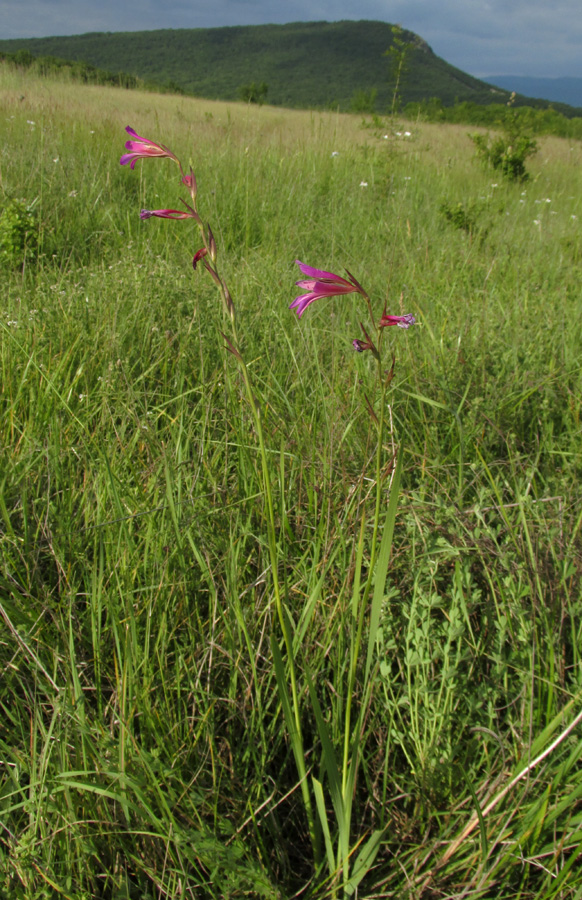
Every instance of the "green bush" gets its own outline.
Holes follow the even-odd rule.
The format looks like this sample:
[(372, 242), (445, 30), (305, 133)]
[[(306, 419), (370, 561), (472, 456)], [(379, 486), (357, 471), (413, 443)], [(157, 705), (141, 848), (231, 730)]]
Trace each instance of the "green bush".
[(496, 170), (501, 171), (502, 175), (509, 180), (522, 182), (527, 180), (529, 176), (525, 167), (525, 160), (536, 152), (538, 148), (537, 142), (529, 135), (512, 136), (506, 132), (505, 135), (493, 138), (489, 135), (471, 134), (471, 138), (477, 149), (477, 156), (487, 165)]
[(248, 103), (252, 103), (262, 105), (266, 100), (268, 90), (268, 86), (264, 81), (257, 85), (255, 82), (249, 84), (243, 85), (239, 88), (239, 95), (241, 100)]
[(36, 212), (34, 208), (36, 201), (29, 203), (23, 199), (13, 199), (8, 202), (0, 214), (0, 261), (2, 265), (11, 268), (21, 268), (25, 262), (36, 257), (38, 249), (38, 229)]

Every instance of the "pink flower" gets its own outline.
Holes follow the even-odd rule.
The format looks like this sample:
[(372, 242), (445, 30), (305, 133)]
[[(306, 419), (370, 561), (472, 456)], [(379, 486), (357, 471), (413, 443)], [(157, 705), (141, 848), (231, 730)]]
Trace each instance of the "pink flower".
[(407, 314), (400, 316), (394, 316), (384, 313), (379, 321), (378, 326), (380, 328), (397, 325), (402, 328), (406, 329), (415, 324), (415, 317), (411, 314)]
[(192, 264), (194, 269), (196, 269), (198, 262), (207, 255), (208, 251), (204, 246), (196, 252), (193, 258)]
[(376, 347), (371, 339), (362, 322), (360, 322), (360, 326), (366, 340), (356, 339), (352, 340), (352, 345), (357, 352), (363, 352), (368, 350), (372, 351), (373, 355), (378, 359), (380, 358)]
[(308, 280), (296, 281), (296, 285), (309, 292), (299, 296), (288, 307), (295, 310), (300, 319), (308, 306), (316, 300), (321, 298), (346, 294), (355, 292), (362, 293), (362, 289), (358, 284), (337, 275), (326, 271), (313, 268), (297, 260), (295, 261), (304, 275), (308, 276)]
[(156, 217), (170, 219), (178, 219), (197, 218), (191, 211), (183, 211), (171, 209), (150, 210), (142, 209), (140, 212), (140, 218), (143, 220), (148, 219), (151, 217)]
[(131, 152), (123, 155), (120, 159), (120, 164), (124, 165), (130, 162), (130, 168), (134, 169), (137, 160), (153, 157), (166, 158), (172, 159), (179, 164), (177, 157), (167, 148), (164, 145), (158, 144), (138, 135), (130, 126), (126, 126), (126, 131), (135, 139), (126, 141), (125, 148)]

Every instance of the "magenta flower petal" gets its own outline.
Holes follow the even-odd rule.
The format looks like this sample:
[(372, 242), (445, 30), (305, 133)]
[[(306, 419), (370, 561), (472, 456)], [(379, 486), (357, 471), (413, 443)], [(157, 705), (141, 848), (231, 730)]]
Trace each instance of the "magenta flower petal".
[(289, 308), (294, 309), (300, 318), (311, 303), (320, 298), (346, 294), (354, 292), (360, 292), (356, 286), (342, 277), (330, 272), (313, 268), (296, 260), (301, 272), (309, 278), (299, 281), (295, 284), (308, 293), (299, 296), (290, 304)]
[(317, 269), (307, 265), (298, 260), (295, 261), (302, 273), (313, 279), (320, 281), (322, 280), (327, 282), (342, 283), (353, 288), (350, 282), (336, 274), (322, 270)]
[(289, 306), (290, 309), (295, 309), (299, 318), (301, 318), (307, 307), (317, 299), (322, 296), (321, 294), (309, 293), (297, 297)]

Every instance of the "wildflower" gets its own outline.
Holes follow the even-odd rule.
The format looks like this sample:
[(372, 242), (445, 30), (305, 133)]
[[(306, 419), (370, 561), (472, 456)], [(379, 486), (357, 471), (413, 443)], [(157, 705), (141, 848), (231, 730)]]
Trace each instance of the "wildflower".
[(362, 352), (370, 350), (377, 359), (379, 359), (378, 351), (366, 330), (362, 322), (360, 322), (360, 326), (366, 340), (356, 339), (352, 340), (352, 345), (357, 352)]
[(185, 211), (170, 209), (150, 210), (142, 209), (140, 212), (140, 218), (143, 220), (155, 217), (170, 219), (179, 219), (196, 218), (198, 214), (193, 214), (193, 211), (189, 210)]
[(298, 297), (288, 307), (296, 310), (299, 319), (311, 303), (320, 298), (346, 294), (355, 292), (364, 294), (363, 289), (353, 280), (347, 280), (333, 273), (313, 268), (297, 260), (295, 261), (304, 275), (308, 276), (308, 280), (300, 280), (295, 284), (308, 292)]
[(193, 258), (192, 264), (194, 269), (196, 269), (198, 263), (201, 259), (207, 255), (208, 250), (204, 247), (197, 251)]
[(359, 186), (362, 187), (366, 187), (368, 186), (368, 182), (364, 181), (361, 181)]
[(166, 158), (172, 159), (179, 164), (177, 157), (167, 148), (164, 145), (158, 144), (138, 135), (129, 125), (125, 129), (135, 140), (128, 140), (124, 147), (131, 152), (123, 155), (120, 159), (120, 164), (124, 165), (129, 162), (131, 169), (134, 169), (137, 160), (153, 157)]
[(399, 316), (395, 316), (389, 315), (385, 312), (384, 312), (378, 324), (379, 328), (387, 327), (396, 325), (402, 328), (406, 329), (415, 324), (415, 317), (411, 314), (407, 314)]
[(339, 152), (337, 151), (332, 151), (331, 155), (332, 157), (336, 157), (339, 156)]
[(197, 191), (197, 182), (191, 167), (189, 175), (182, 175), (182, 183), (187, 186), (190, 192), (193, 202), (195, 203)]

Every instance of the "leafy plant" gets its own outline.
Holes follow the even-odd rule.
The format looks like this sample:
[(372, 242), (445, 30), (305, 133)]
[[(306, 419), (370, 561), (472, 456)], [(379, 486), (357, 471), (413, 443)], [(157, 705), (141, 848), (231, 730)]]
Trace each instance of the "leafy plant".
[(352, 97), (351, 104), (351, 109), (353, 112), (360, 113), (374, 114), (378, 92), (376, 88), (373, 88), (368, 91), (364, 90), (357, 90)]
[(35, 209), (36, 200), (30, 203), (23, 199), (11, 199), (4, 207), (0, 215), (0, 263), (10, 268), (21, 268), (25, 262), (35, 258), (38, 250), (38, 223)]
[[(476, 134), (470, 136), (477, 150), (477, 155), (485, 164), (498, 171), (510, 181), (525, 182), (529, 177), (525, 165), (525, 160), (537, 152), (538, 147), (537, 143), (530, 134), (526, 132), (519, 116), (515, 110), (507, 110), (502, 118), (501, 122), (502, 134), (496, 137)], [(512, 95), (508, 103), (510, 107), (516, 95)]]
[(257, 85), (254, 81), (249, 84), (242, 85), (239, 89), (239, 98), (245, 102), (261, 105), (266, 101), (268, 90), (268, 86), (264, 81)]
[(448, 201), (443, 201), (439, 208), (440, 213), (447, 222), (456, 228), (470, 234), (474, 232), (477, 222), (478, 209), (474, 203), (464, 204), (460, 202), (451, 205)]
[(410, 36), (410, 32), (405, 32), (400, 25), (395, 25), (391, 27), (392, 33), (392, 41), (390, 46), (384, 55), (388, 57), (390, 61), (391, 78), (393, 82), (393, 88), (391, 110), (392, 117), (397, 111), (401, 102), (401, 90), (403, 79), (409, 68), (409, 56), (416, 46)]

